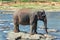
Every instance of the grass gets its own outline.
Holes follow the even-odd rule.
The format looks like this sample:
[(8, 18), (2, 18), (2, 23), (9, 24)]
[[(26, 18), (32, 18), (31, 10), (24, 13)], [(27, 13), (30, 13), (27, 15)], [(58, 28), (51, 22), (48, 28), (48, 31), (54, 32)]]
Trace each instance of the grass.
[(36, 4), (32, 3), (34, 4), (13, 4), (9, 6), (0, 6), (1, 11), (2, 9), (5, 10), (11, 9), (15, 9), (19, 8), (17, 9), (22, 8), (31, 8), (40, 9), (51, 10), (56, 10), (54, 11), (59, 10), (60, 10), (60, 6), (58, 5), (52, 5), (42, 4), (38, 4), (34, 3)]

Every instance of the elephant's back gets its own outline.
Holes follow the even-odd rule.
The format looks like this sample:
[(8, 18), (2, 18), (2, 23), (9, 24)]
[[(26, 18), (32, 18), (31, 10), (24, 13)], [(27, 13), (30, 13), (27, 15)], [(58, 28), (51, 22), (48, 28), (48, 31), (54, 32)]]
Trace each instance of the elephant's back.
[(18, 9), (14, 12), (13, 16), (16, 16), (27, 15), (25, 14), (29, 15), (33, 14), (34, 10), (35, 9), (29, 8), (26, 8), (22, 9)]
[(23, 14), (27, 14), (25, 13), (29, 14), (33, 12), (34, 10), (30, 8), (26, 8), (24, 9), (20, 9), (20, 13)]

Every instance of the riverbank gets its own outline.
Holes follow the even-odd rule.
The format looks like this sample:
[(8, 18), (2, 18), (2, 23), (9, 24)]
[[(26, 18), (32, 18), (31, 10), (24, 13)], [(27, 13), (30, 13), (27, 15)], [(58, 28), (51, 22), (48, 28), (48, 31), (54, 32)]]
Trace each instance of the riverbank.
[(47, 11), (60, 11), (60, 3), (56, 2), (54, 2), (42, 3), (36, 2), (38, 3), (33, 2), (35, 3), (30, 3), (26, 2), (28, 3), (19, 3), (15, 4), (15, 3), (4, 4), (0, 5), (0, 10), (15, 10), (21, 8), (19, 9), (24, 8), (32, 8), (39, 9), (43, 9)]

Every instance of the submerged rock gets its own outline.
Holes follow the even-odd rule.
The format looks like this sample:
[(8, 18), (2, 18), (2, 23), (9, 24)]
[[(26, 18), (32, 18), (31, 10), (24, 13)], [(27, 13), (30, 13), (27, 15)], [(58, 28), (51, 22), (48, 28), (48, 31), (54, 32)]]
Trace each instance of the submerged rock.
[(7, 40), (53, 40), (54, 38), (55, 37), (47, 34), (42, 34), (44, 35), (38, 34), (30, 35), (29, 33), (19, 32), (20, 33), (9, 32), (7, 38), (10, 38)]

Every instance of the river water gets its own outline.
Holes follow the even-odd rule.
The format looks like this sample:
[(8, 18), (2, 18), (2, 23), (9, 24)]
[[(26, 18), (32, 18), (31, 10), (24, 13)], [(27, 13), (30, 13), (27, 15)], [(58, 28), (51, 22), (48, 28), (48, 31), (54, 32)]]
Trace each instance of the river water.
[[(60, 12), (46, 12), (48, 22), (47, 26), (49, 30), (50, 28), (51, 30), (52, 31), (52, 29), (55, 30), (58, 32), (53, 31), (54, 32), (50, 32), (49, 33), (50, 35), (58, 37), (57, 38), (53, 40), (60, 40)], [(11, 14), (0, 14), (0, 40), (8, 40), (6, 39), (7, 37), (7, 33), (12, 30), (13, 32), (13, 20), (12, 22), (13, 18), (13, 15)], [(38, 21), (38, 22), (37, 26), (38, 24), (37, 28), (37, 32), (40, 33), (45, 34), (45, 30), (43, 29), (44, 25), (42, 21)], [(23, 25), (18, 25), (21, 27), (19, 29), (22, 31), (29, 32), (30, 28), (28, 26), (30, 25), (27, 25), (23, 27)]]

